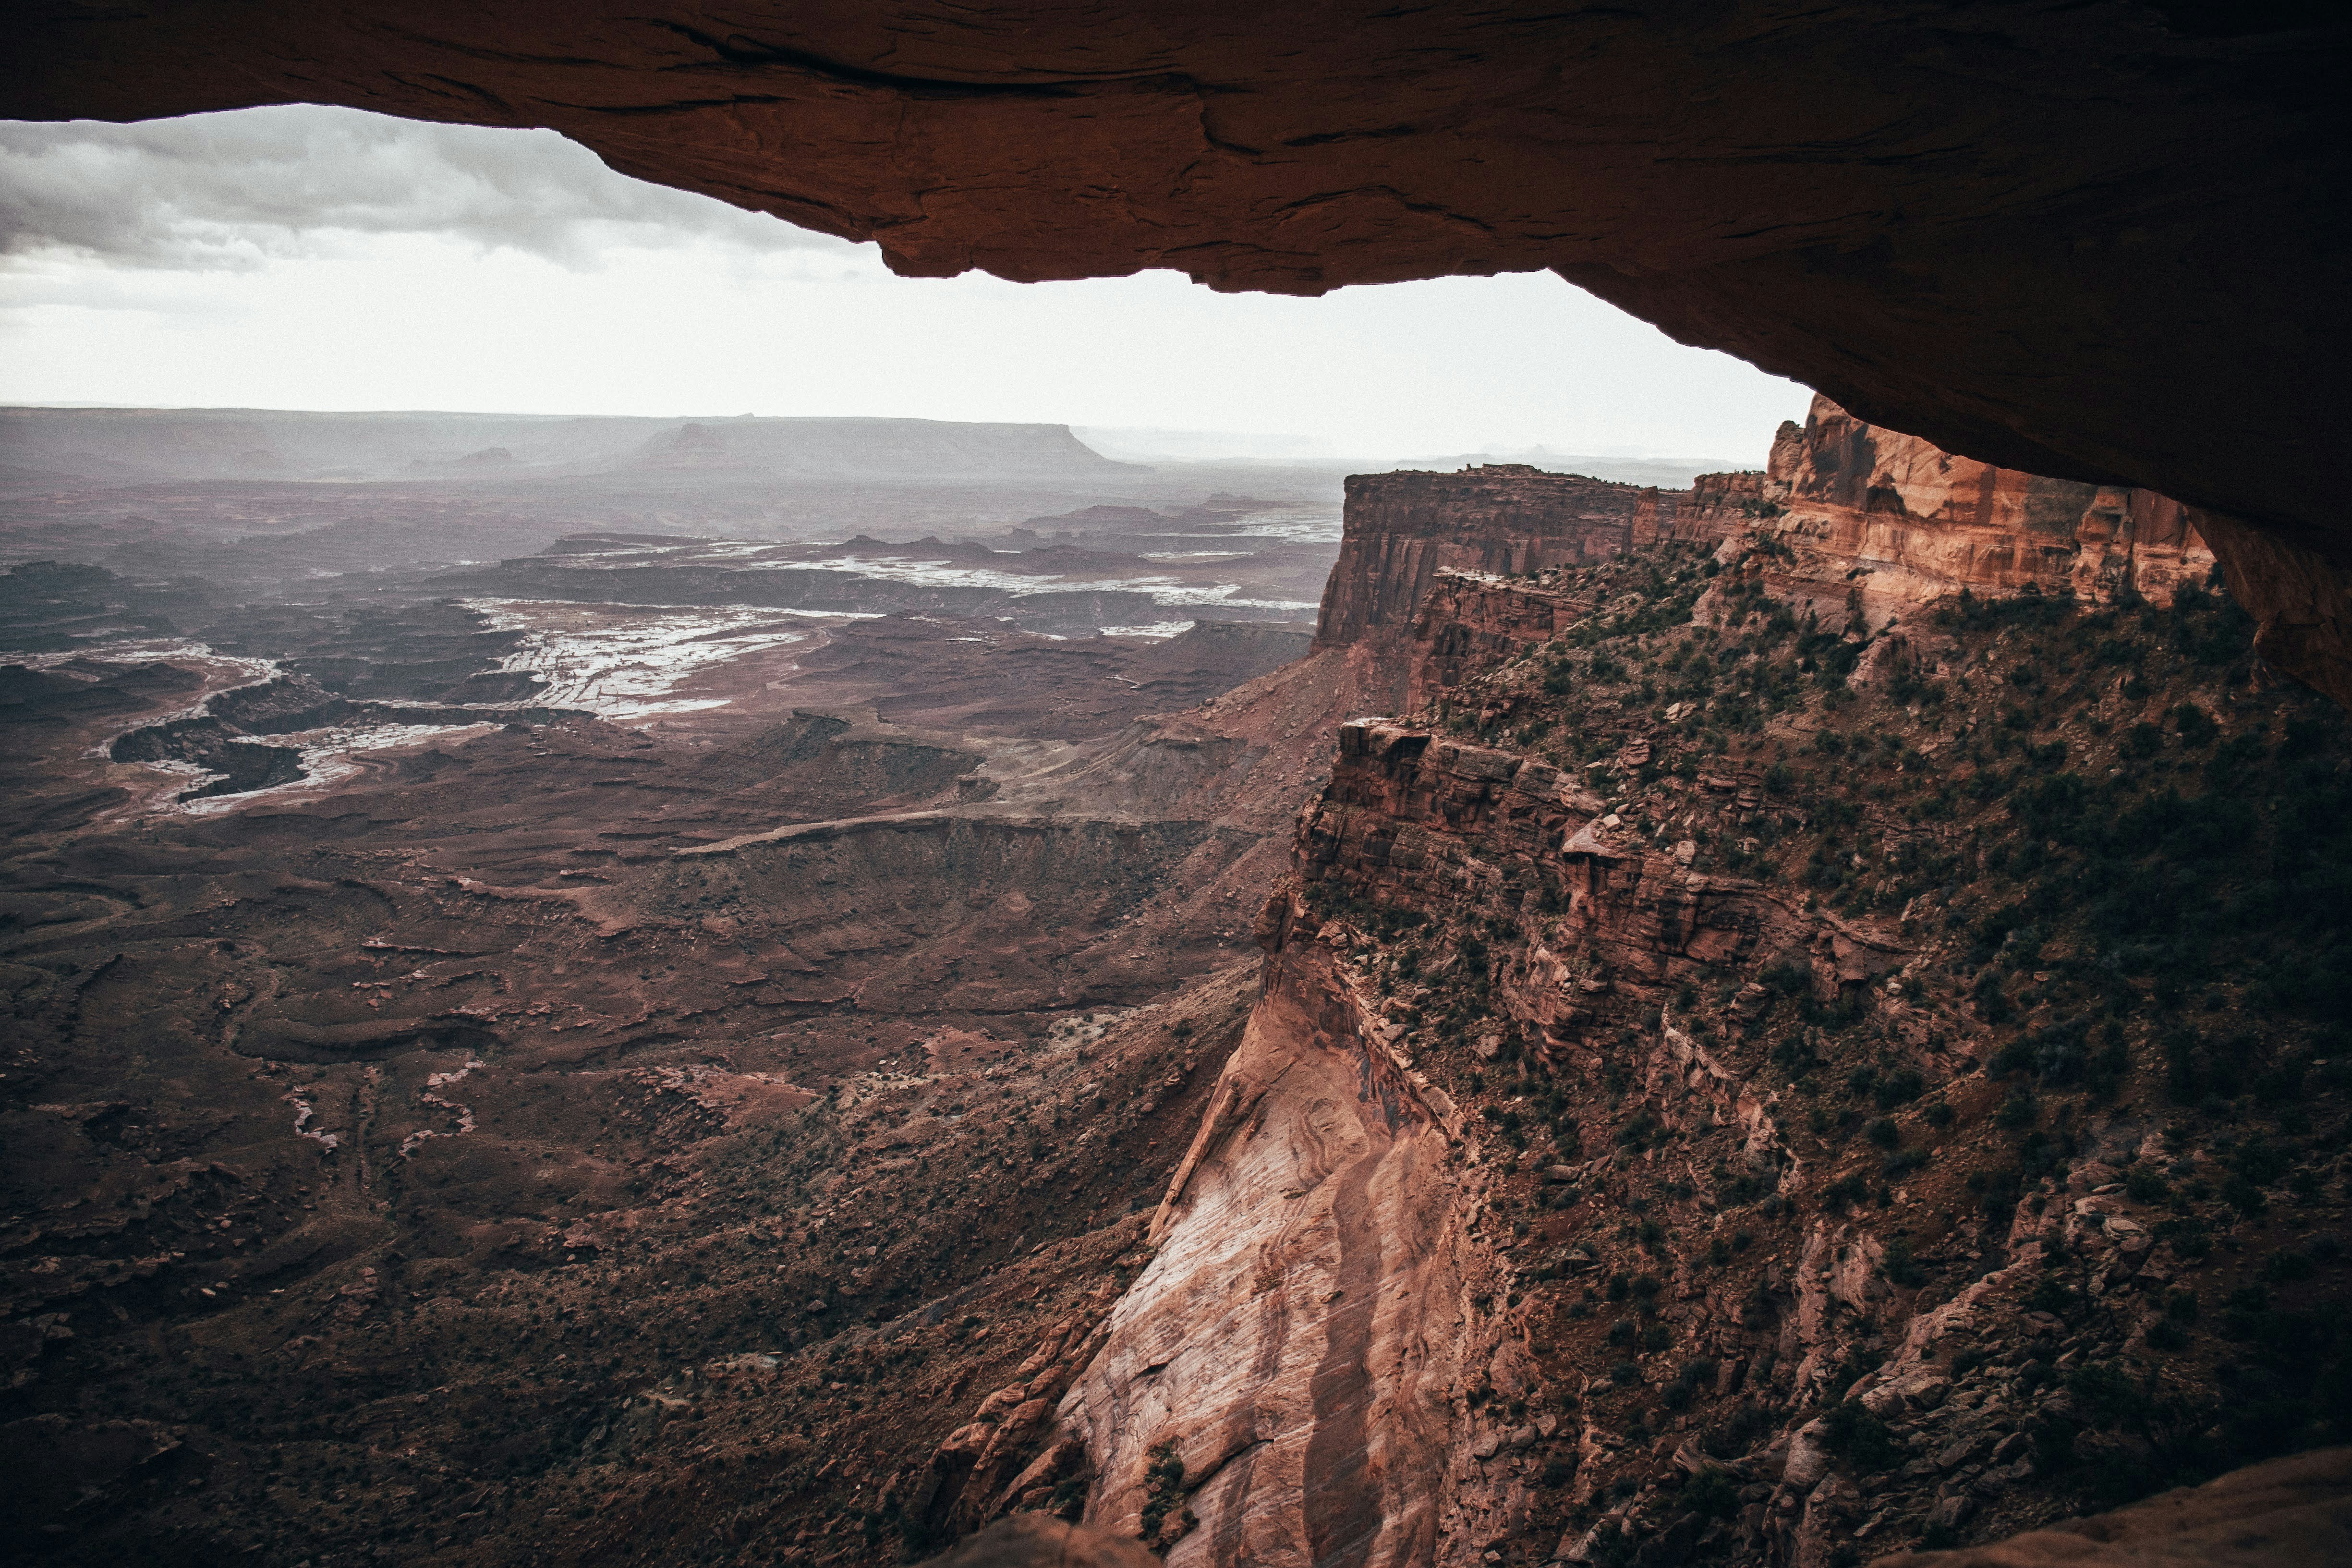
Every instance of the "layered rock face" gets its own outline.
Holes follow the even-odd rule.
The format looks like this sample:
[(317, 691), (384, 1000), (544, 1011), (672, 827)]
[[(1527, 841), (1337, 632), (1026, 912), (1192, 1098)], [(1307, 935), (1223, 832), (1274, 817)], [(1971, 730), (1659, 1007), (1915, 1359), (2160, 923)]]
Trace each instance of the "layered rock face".
[[(1244, 1041), (1226, 1067), (1152, 1229), (1159, 1258), (1111, 1315), (1107, 1346), (1063, 1404), (1062, 1419), (1086, 1444), (1100, 1476), (1097, 1522), (1171, 1544), (1167, 1560), (1181, 1564), (1424, 1563), (1441, 1554), (1442, 1477), (1450, 1458), (1453, 1399), (1481, 1336), (1464, 1318), (1465, 1239), (1454, 1202), (1460, 1126), (1450, 1101), (1381, 1039), (1379, 1017), (1326, 950), (1303, 942), (1279, 951)], [(1161, 1466), (1182, 1477), (1181, 1491), (1154, 1482)]]
[(2130, 594), (2168, 605), (2182, 583), (2203, 583), (2216, 561), (2200, 531), (2206, 514), (2151, 491), (2074, 481), (2002, 468), (1948, 453), (1920, 438), (1874, 426), (1818, 395), (1803, 426), (1781, 426), (1766, 472), (1701, 476), (1676, 537), (1704, 540), (1749, 529), (1782, 548), (1763, 568), (1769, 587), (1832, 614), (1852, 589), (1860, 591), (1856, 608), (1877, 621), (1965, 589), (1999, 597), (2028, 588), (2102, 604)]
[(1675, 493), (1515, 465), (1486, 465), (1450, 474), (1413, 470), (1348, 479), (1342, 549), (1326, 588), (1316, 636), (1318, 647), (1343, 646), (1378, 626), (1405, 625), (1438, 572), (1523, 573), (1606, 559), (1672, 525), (1679, 500)]
[(1496, 666), (1569, 629), (1589, 605), (1554, 591), (1529, 587), (1480, 574), (1444, 573), (1436, 577), (1415, 614), (1397, 661), (1406, 667), (1404, 711), (1417, 711), (1439, 702), (1466, 677)]
[[(1999, 1537), (2167, 1476), (2194, 1476), (2334, 1432), (2315, 1390), (2343, 1374), (2341, 1244), (2301, 1234), (2334, 1222), (2346, 1075), (2324, 1069), (2328, 1026), (2291, 975), (2336, 938), (2291, 922), (2197, 961), (2165, 906), (2114, 902), (2137, 879), (2224, 889), (2256, 867), (2344, 858), (2294, 838), (2301, 791), (2326, 794), (2343, 729), (2294, 689), (2216, 706), (2233, 610), (2204, 592), (2075, 609), (1982, 576), (1975, 609), (1950, 602), (1908, 628), (1803, 626), (1761, 579), (1790, 519), (1840, 506), (1760, 474), (1716, 485), (1712, 517), (1675, 514), (1704, 548), (1662, 540), (1598, 566), (1511, 578), (1438, 572), (1405, 628), (1370, 640), (1409, 667), (1415, 716), (1344, 725), (1329, 784), (1300, 816), (1291, 877), (1258, 921), (1269, 955), (1257, 1004), (1151, 1229), (1157, 1254), (1106, 1321), (1102, 1351), (1061, 1402), (1054, 1429), (1087, 1457), (1090, 1521), (1161, 1545), (1175, 1563), (1738, 1561), (1822, 1567), (1889, 1549)], [(2182, 1006), (2179, 963), (2243, 990), (2265, 1033), (2226, 1047)], [(2254, 1073), (2311, 1086), (2303, 1109), (2223, 1110), (2211, 1090)], [(2160, 755), (2199, 795), (2150, 794), (2112, 764)], [(2193, 826), (2237, 794), (2264, 800), (2227, 847)], [(1995, 521), (2020, 534), (2042, 489), (1995, 477)], [(2000, 761), (2024, 746), (2029, 784), (2071, 759), (2077, 769), (2019, 795)], [(1815, 549), (1807, 582), (1843, 582), (1838, 555)], [(1916, 452), (1907, 506), (1933, 498)]]

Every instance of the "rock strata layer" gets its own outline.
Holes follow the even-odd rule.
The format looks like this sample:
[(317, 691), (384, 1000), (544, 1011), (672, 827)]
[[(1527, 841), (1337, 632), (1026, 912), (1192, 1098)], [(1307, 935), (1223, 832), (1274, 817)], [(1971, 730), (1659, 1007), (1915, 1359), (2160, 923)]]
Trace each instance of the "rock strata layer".
[(1870, 425), (1818, 395), (1802, 426), (1785, 422), (1776, 437), (1766, 472), (1700, 476), (1675, 537), (1707, 540), (1750, 529), (1780, 548), (1764, 569), (1773, 586), (1831, 612), (1840, 609), (1838, 595), (1859, 593), (1858, 608), (1876, 621), (1962, 591), (2001, 597), (2024, 590), (2102, 604), (2134, 595), (2168, 605), (2182, 583), (2203, 584), (2216, 562), (2203, 536), (2210, 515), (2148, 490), (2085, 483), (1994, 467), (1941, 450), (1925, 440)]
[[(1107, 1319), (1102, 1350), (1055, 1412), (1055, 1430), (1088, 1456), (1090, 1521), (1160, 1546), (1171, 1563), (1768, 1563), (1820, 1568), (1891, 1548), (1990, 1539), (2062, 1516), (2082, 1497), (2333, 1430), (2303, 1398), (2338, 1365), (2341, 1241), (2295, 1239), (2333, 1215), (2344, 1074), (2309, 1110), (2229, 1131), (2183, 1115), (2209, 1073), (2174, 979), (2114, 944), (2162, 918), (2103, 902), (2116, 878), (2190, 876), (2194, 832), (2145, 842), (2068, 821), (2228, 809), (2229, 794), (2323, 789), (2288, 745), (2263, 784), (2245, 774), (2278, 717), (2316, 737), (2304, 693), (2238, 698), (2195, 805), (2122, 778), (2121, 763), (2165, 750), (2166, 724), (2214, 747), (2211, 687), (2243, 681), (2242, 616), (2210, 592), (2194, 523), (2164, 500), (1983, 468), (1820, 409), (1761, 475), (1726, 477), (1595, 566), (1431, 572), (1408, 613), (1356, 643), (1403, 666), (1407, 715), (1341, 725), (1329, 783), (1300, 815), (1289, 879), (1257, 921), (1267, 960), (1255, 1008), (1151, 1228), (1154, 1258)], [(2243, 1047), (2286, 1064), (2326, 1052), (2326, 1024), (2261, 999), (2277, 1043)], [(2282, 1565), (2338, 1525), (2325, 1500), (2246, 1561)], [(2313, 1212), (2266, 1233), (2264, 1183), (2294, 1171)], [(2245, 817), (2244, 863), (2288, 853), (2284, 816)], [(2076, 769), (2015, 795), (2000, 760), (2025, 745), (2031, 769)], [(2108, 1562), (2176, 1561), (2158, 1529)], [(2214, 1341), (2186, 1330), (2203, 1303), (2229, 1303)]]
[(1327, 585), (1316, 635), (1317, 647), (1345, 646), (1379, 626), (1403, 626), (1439, 571), (1524, 573), (1607, 559), (1672, 522), (1679, 500), (1675, 493), (1508, 464), (1469, 468), (1455, 473), (1409, 471), (1350, 477), (1347, 483), (1342, 550)]

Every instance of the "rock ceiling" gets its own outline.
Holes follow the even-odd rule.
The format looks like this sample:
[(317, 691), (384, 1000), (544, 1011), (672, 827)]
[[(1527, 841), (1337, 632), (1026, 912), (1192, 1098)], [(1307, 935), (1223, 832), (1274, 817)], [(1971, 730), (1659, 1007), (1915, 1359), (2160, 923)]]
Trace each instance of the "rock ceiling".
[(2351, 694), (2339, 615), (2352, 567), (2337, 476), (2347, 331), (2342, 93), (2352, 15), (2296, 0), (2143, 5), (1854, 3), (1246, 6), (1194, 0), (786, 5), (427, 0), (112, 6), (39, 0), (17, 8), (1, 111), (16, 118), (142, 118), (297, 100), (438, 120), (557, 128), (632, 175), (703, 192), (834, 234), (876, 238), (899, 271), (1048, 279), (1174, 268), (1216, 288), (1315, 293), (1343, 284), (1547, 268), (1692, 342), (1726, 350), (1824, 391), (1864, 417), (2011, 468), (2137, 485), (2250, 521), (2258, 531), (2223, 554), (2320, 683)]

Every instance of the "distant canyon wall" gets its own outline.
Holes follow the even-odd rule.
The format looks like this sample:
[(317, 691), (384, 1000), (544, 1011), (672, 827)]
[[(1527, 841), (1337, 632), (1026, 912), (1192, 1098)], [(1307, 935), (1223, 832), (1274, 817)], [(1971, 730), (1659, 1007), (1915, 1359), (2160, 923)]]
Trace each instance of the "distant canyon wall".
[(1327, 584), (1317, 631), (1317, 647), (1345, 646), (1380, 626), (1405, 626), (1438, 572), (1524, 573), (1551, 566), (1581, 564), (1612, 556), (1660, 527), (1669, 528), (1687, 494), (1543, 471), (1526, 465), (1487, 465), (1449, 473), (1410, 471), (1350, 477), (1347, 481), (1342, 550)]

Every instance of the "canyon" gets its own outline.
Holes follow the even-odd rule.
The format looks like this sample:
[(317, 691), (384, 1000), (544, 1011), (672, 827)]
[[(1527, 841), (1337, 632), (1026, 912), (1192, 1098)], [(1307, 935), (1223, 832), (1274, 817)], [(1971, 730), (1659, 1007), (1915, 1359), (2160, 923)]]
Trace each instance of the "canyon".
[[(1103, 503), (949, 543), (558, 530), (496, 563), (424, 559), (243, 604), (205, 579), (26, 563), (5, 575), (10, 812), (5, 876), (7, 1488), (45, 1561), (864, 1562), (976, 1551), (1056, 1517), (1177, 1563), (1845, 1563), (2000, 1540), (2277, 1456), (2345, 1442), (2347, 1192), (2345, 718), (2265, 661), (2191, 510), (2151, 494), (1987, 468), (1820, 402), (1755, 470), (1668, 491), (1504, 466), (1354, 479), (1320, 607), (1107, 636), (1076, 602), (1024, 610), (1024, 595), (1206, 533), (1224, 580), (1295, 584), (1294, 502)], [(2200, 1519), (2246, 1495), (2319, 1509), (2309, 1542), (2342, 1543), (2340, 1459), (2317, 1453), (2272, 1490), (2136, 1504)], [(47, 543), (122, 510), (41, 490), (19, 509)]]

